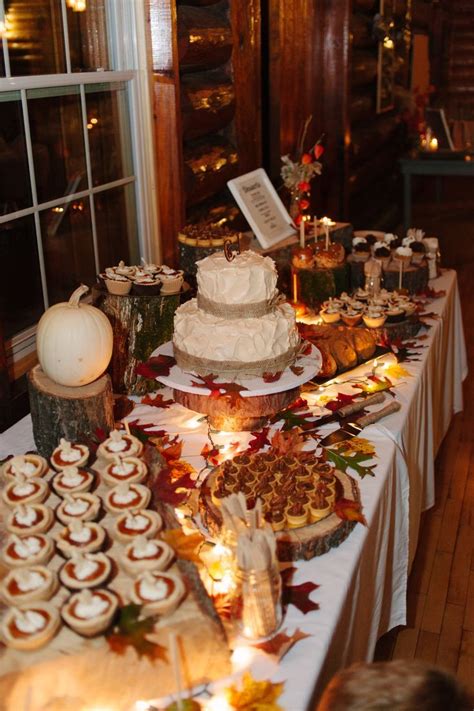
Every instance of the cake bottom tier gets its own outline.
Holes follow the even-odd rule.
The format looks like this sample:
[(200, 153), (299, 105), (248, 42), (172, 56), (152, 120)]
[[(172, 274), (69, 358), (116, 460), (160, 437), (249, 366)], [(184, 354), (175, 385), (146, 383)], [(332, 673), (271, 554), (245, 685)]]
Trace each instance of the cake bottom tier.
[(175, 357), (179, 366), (184, 370), (196, 372), (200, 375), (216, 374), (249, 377), (282, 371), (295, 360), (299, 343), (299, 336), (296, 328), (294, 311), (287, 303), (276, 306), (272, 312), (258, 318), (244, 318), (230, 320), (214, 316), (198, 308), (194, 298), (179, 308), (175, 316), (173, 344)]

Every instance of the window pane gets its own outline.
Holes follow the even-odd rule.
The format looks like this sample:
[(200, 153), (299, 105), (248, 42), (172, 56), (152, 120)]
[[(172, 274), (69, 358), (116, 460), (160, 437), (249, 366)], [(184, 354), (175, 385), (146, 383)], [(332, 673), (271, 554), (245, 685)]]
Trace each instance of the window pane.
[(0, 18), (0, 77), (5, 77), (5, 68), (3, 50), (3, 40), (1, 36), (2, 34), (1, 28), (2, 26), (2, 22)]
[[(32, 205), (32, 201), (24, 129), (20, 96), (20, 92), (9, 92), (0, 94), (0, 216)], [(34, 147), (35, 157), (41, 158), (41, 151), (39, 147)]]
[(107, 266), (112, 266), (123, 260), (129, 264), (139, 264), (139, 258), (136, 216), (135, 189), (134, 183), (125, 186), (97, 193), (94, 197), (100, 269), (104, 270)]
[(92, 180), (94, 186), (107, 183), (133, 174), (132, 165), (127, 86), (124, 82), (105, 85), (86, 85), (86, 99), (88, 126), (88, 132), (91, 158)]
[[(105, 9), (105, 0), (87, 0), (87, 3), (75, 3), (74, 7), (68, 7), (67, 14), (71, 65), (72, 71), (94, 71), (98, 69), (110, 69), (107, 48), (107, 35)], [(77, 11), (78, 7), (85, 6), (85, 10)]]
[(67, 300), (76, 287), (81, 283), (92, 285), (95, 281), (95, 266), (91, 225), (89, 199), (82, 199), (40, 212), (41, 227), (49, 300), (50, 304)]
[(13, 335), (36, 323), (43, 311), (43, 300), (34, 219), (32, 215), (6, 223), (0, 224), (0, 262), (2, 266), (2, 278), (0, 282), (0, 318), (3, 325), (5, 338), (9, 338)]
[(62, 73), (66, 72), (62, 24), (61, 2), (57, 0), (35, 0), (35, 2), (11, 2), (5, 3), (6, 15), (7, 35), (11, 72), (13, 76)]
[(35, 171), (38, 199), (40, 203), (79, 191), (87, 187), (87, 181), (79, 87), (61, 87), (57, 88), (28, 90), (27, 94), (29, 118), (33, 145), (40, 156), (40, 160), (35, 159)]

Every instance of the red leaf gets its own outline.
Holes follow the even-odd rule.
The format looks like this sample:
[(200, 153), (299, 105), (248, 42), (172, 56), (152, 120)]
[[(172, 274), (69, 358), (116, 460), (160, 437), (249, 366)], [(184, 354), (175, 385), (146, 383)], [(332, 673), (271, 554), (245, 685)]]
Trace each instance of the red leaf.
[(312, 349), (312, 344), (308, 341), (304, 341), (302, 344), (298, 355), (301, 356), (306, 356), (310, 354)]
[(157, 427), (154, 423), (140, 423), (138, 420), (130, 421), (128, 422), (131, 434), (135, 436), (143, 442), (147, 442), (150, 437), (155, 437), (159, 436), (159, 432), (155, 431), (153, 432), (147, 431), (151, 428)]
[(311, 636), (298, 629), (290, 636), (286, 633), (286, 628), (269, 640), (253, 645), (251, 645), (263, 651), (272, 656), (276, 656), (279, 660), (283, 658), (288, 651), (292, 648), (297, 641), (307, 638)]
[(297, 585), (291, 585), (289, 584), (297, 568), (291, 567), (282, 571), (281, 575), (283, 584), (282, 600), (284, 605), (292, 604), (305, 614), (313, 610), (319, 609), (319, 604), (309, 599), (310, 594), (320, 586), (310, 581)]
[(264, 373), (262, 377), (265, 383), (271, 383), (276, 382), (280, 379), (282, 375), (282, 371), (273, 374), (271, 373)]
[(158, 475), (155, 480), (153, 487), (159, 500), (176, 507), (182, 504), (187, 498), (190, 492), (195, 486), (196, 482), (191, 478), (189, 472), (177, 478), (173, 478), (170, 469), (164, 467)]
[(157, 393), (154, 397), (148, 393), (142, 398), (141, 403), (147, 405), (158, 408), (166, 409), (176, 402), (172, 399), (167, 399), (166, 401), (161, 393)]
[(325, 407), (333, 412), (337, 411), (340, 408), (344, 406), (352, 403), (357, 396), (355, 395), (348, 395), (344, 393), (339, 392), (336, 399), (329, 402), (325, 404)]
[(295, 376), (299, 376), (303, 373), (304, 369), (304, 367), (300, 366), (292, 365), (294, 366), (290, 366), (290, 369)]
[(202, 449), (200, 453), (206, 461), (207, 466), (214, 465), (212, 466), (217, 466), (219, 462), (219, 450), (215, 447), (211, 448), (207, 441)]
[(176, 364), (175, 358), (171, 356), (161, 355), (149, 358), (145, 363), (141, 363), (137, 365), (135, 370), (137, 374), (150, 379), (155, 379), (159, 376), (168, 376), (172, 367)]
[(265, 446), (270, 444), (268, 437), (269, 427), (265, 427), (259, 432), (251, 432), (251, 436), (254, 438), (249, 442), (246, 452), (249, 453), (254, 453), (260, 451)]
[(343, 498), (336, 500), (335, 509), (335, 513), (343, 520), (354, 521), (359, 522), (366, 526), (367, 526), (367, 522), (362, 513), (362, 508), (361, 503)]
[(124, 395), (114, 396), (114, 420), (117, 421), (121, 420), (128, 416), (133, 410), (135, 406), (135, 403)]

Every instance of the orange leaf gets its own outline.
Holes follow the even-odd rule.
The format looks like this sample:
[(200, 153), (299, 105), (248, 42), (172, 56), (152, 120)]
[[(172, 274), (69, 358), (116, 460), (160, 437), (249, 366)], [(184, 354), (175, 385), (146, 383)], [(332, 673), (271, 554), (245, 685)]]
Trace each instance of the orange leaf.
[(235, 685), (225, 689), (225, 693), (227, 701), (231, 708), (237, 711), (282, 711), (282, 707), (276, 701), (281, 694), (284, 687), (284, 683), (273, 683), (267, 680), (260, 681), (253, 678), (249, 672), (246, 672), (243, 677), (241, 687), (237, 688)]
[(298, 430), (294, 429), (289, 431), (283, 431), (279, 430), (272, 436), (271, 443), (272, 447), (276, 450), (279, 455), (284, 455), (298, 451), (300, 446), (304, 441), (302, 436)]
[(283, 630), (271, 639), (267, 641), (254, 645), (252, 645), (268, 654), (277, 657), (278, 660), (282, 659), (285, 655), (294, 645), (298, 641), (312, 636), (302, 632), (298, 627), (291, 636), (286, 634), (286, 630)]
[(177, 557), (190, 561), (198, 565), (203, 565), (199, 555), (202, 545), (205, 539), (200, 533), (193, 533), (189, 535), (185, 535), (181, 529), (169, 529), (161, 532), (160, 537), (174, 549)]
[(362, 523), (363, 525), (367, 525), (366, 519), (362, 513), (362, 505), (358, 502), (342, 498), (337, 500), (335, 506), (335, 513), (343, 520), (354, 521)]

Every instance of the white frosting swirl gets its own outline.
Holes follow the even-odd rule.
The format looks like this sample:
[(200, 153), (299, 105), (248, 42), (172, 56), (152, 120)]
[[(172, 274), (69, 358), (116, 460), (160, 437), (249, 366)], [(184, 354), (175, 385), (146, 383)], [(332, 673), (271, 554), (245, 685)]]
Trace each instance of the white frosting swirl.
[(14, 617), (16, 627), (22, 632), (26, 634), (33, 634), (40, 631), (46, 626), (47, 622), (46, 618), (41, 614), (33, 610), (21, 611), (17, 610)]
[(12, 494), (17, 497), (25, 497), (29, 496), (35, 492), (36, 488), (34, 484), (24, 478), (22, 480), (20, 479), (17, 483), (12, 486), (11, 491)]
[(367, 241), (366, 238), (358, 236), (352, 239), (352, 245), (355, 246), (359, 244), (362, 244), (367, 245)]
[(72, 466), (65, 468), (59, 476), (59, 480), (60, 484), (68, 488), (73, 488), (82, 484), (83, 478), (79, 472), (78, 467)]
[(41, 552), (41, 541), (38, 537), (34, 536), (28, 536), (20, 539), (14, 536), (14, 544), (13, 549), (16, 555), (20, 558), (26, 559), (34, 556)]
[(163, 579), (154, 577), (154, 576), (145, 574), (139, 583), (139, 594), (142, 599), (152, 601), (163, 600), (167, 597), (168, 591), (168, 587), (166, 583)]
[(116, 487), (115, 487), (111, 493), (111, 497), (112, 503), (122, 504), (126, 504), (131, 502), (135, 500), (137, 495), (137, 491), (133, 488), (124, 483), (125, 484), (120, 484)]
[(90, 505), (88, 500), (78, 498), (76, 499), (70, 498), (66, 498), (64, 504), (63, 509), (64, 513), (74, 516), (78, 516), (84, 514), (89, 508)]
[(78, 595), (77, 602), (74, 611), (76, 617), (83, 619), (91, 619), (101, 616), (109, 607), (109, 602), (101, 596), (93, 593), (89, 590), (85, 590)]
[(16, 583), (20, 591), (25, 593), (40, 588), (44, 583), (44, 577), (40, 573), (35, 570), (24, 569), (18, 571), (15, 576)]
[(400, 246), (402, 247), (398, 247), (395, 251), (395, 254), (400, 256), (411, 257), (413, 253), (412, 249), (410, 247), (404, 246)]
[(111, 468), (111, 473), (119, 477), (122, 476), (124, 477), (130, 475), (135, 469), (135, 465), (132, 463), (123, 461), (119, 464), (113, 465)]
[(123, 435), (121, 431), (115, 430), (110, 433), (110, 438), (106, 444), (107, 450), (114, 452), (119, 452), (124, 451), (127, 447), (127, 442)]
[(130, 530), (140, 531), (141, 530), (146, 530), (149, 524), (149, 519), (141, 514), (128, 514), (125, 519), (125, 526)]
[(82, 581), (86, 579), (90, 576), (94, 574), (99, 568), (99, 563), (92, 559), (88, 558), (84, 556), (78, 556), (73, 559), (73, 567), (74, 575), (78, 581)]
[(73, 542), (78, 543), (87, 543), (92, 539), (92, 533), (90, 528), (83, 524), (79, 521), (75, 521), (69, 525), (69, 537)]
[(139, 559), (150, 558), (156, 555), (159, 550), (159, 547), (155, 541), (149, 540), (142, 536), (136, 537), (136, 539), (131, 548), (134, 558)]
[(239, 254), (230, 262), (226, 258), (224, 252), (217, 252), (197, 262), (197, 280), (199, 292), (204, 297), (213, 301), (225, 304), (243, 304), (259, 302), (272, 299), (276, 293), (277, 272), (273, 260), (269, 257), (264, 257), (252, 251), (245, 251)]
[(11, 466), (11, 470), (13, 474), (23, 474), (28, 477), (34, 475), (37, 471), (38, 467), (33, 463), (29, 461), (18, 458), (18, 460), (15, 459)]
[(35, 522), (37, 517), (35, 509), (31, 506), (22, 506), (20, 505), (14, 509), (14, 519), (16, 523), (25, 526), (32, 526)]

